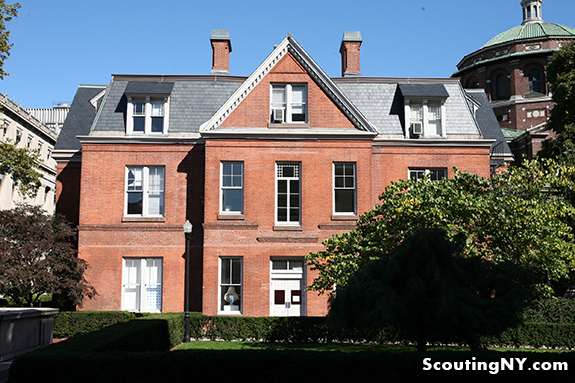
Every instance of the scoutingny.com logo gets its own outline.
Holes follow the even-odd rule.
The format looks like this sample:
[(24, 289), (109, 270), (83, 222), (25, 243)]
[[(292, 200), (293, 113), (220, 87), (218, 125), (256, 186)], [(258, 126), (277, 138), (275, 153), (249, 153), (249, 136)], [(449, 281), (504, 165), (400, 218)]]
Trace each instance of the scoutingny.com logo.
[(476, 356), (463, 361), (435, 361), (431, 358), (423, 358), (423, 371), (486, 371), (492, 374), (497, 374), (502, 371), (568, 371), (568, 362), (551, 362), (543, 361), (529, 362), (527, 358), (502, 358), (498, 361), (482, 361), (476, 360)]

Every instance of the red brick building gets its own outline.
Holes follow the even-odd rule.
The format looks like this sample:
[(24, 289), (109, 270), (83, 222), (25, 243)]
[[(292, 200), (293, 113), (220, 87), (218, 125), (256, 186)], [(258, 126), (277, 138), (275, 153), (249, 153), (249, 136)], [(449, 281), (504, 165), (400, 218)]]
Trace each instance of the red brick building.
[(185, 240), (182, 226), (188, 219), (193, 225), (191, 253), (190, 309), (210, 314), (258, 316), (273, 315), (326, 315), (328, 298), (305, 290), (316, 275), (305, 266), (305, 255), (322, 249), (322, 239), (353, 228), (359, 215), (375, 205), (383, 188), (393, 181), (430, 173), (435, 180), (451, 176), (454, 167), (489, 177), (492, 140), (482, 133), (485, 125), (497, 120), (477, 116), (482, 103), (479, 96), (466, 93), (457, 79), (411, 79), (367, 78), (360, 75), (359, 48), (362, 42), (360, 32), (346, 32), (342, 42), (342, 78), (330, 78), (289, 34), (249, 77), (228, 76), (231, 44), (227, 31), (214, 31), (211, 39), (214, 52), (211, 76), (154, 76), (114, 75), (108, 87), (80, 86), (55, 151), (59, 164), (58, 206), (74, 218), (74, 206), (79, 212), (79, 255), (90, 263), (86, 277), (100, 295), (85, 302), (84, 310), (182, 311), (184, 307), (184, 268)]
[(478, 50), (467, 55), (457, 64), (458, 70), (453, 76), (460, 77), (465, 88), (473, 88), (484, 89), (488, 96), (501, 128), (520, 131), (521, 135), (509, 134), (510, 146), (516, 158), (520, 160), (524, 154), (531, 158), (541, 147), (541, 143), (549, 134), (545, 126), (554, 104), (551, 99), (550, 89), (545, 77), (547, 67), (552, 60), (553, 53), (561, 48), (563, 44), (575, 41), (575, 28), (543, 21), (541, 8), (542, 0), (521, 0), (523, 23), (494, 37)]

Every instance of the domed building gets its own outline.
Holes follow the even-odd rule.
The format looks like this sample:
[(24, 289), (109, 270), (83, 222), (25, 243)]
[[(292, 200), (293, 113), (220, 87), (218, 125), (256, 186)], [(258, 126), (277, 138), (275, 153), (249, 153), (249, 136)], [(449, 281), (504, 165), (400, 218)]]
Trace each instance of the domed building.
[(543, 21), (541, 9), (542, 0), (521, 0), (523, 23), (494, 37), (478, 50), (467, 55), (457, 64), (458, 70), (453, 76), (460, 77), (464, 88), (483, 88), (487, 94), (495, 114), (517, 160), (525, 153), (530, 159), (540, 149), (541, 143), (550, 133), (544, 129), (553, 105), (549, 87), (546, 78), (547, 65), (552, 61), (553, 53), (561, 48), (563, 44), (575, 41), (575, 28)]

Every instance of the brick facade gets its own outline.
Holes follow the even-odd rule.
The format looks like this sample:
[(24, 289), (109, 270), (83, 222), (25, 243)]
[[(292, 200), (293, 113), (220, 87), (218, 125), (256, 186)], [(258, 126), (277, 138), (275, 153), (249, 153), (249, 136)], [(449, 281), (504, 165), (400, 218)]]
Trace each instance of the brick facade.
[[(490, 171), (490, 150), (493, 140), (484, 139), (466, 96), (456, 80), (426, 79), (410, 90), (414, 100), (438, 96), (448, 98), (443, 136), (406, 137), (405, 112), (410, 113), (398, 85), (417, 81), (379, 78), (362, 81), (344, 81), (338, 86), (319, 69), (292, 37), (288, 36), (245, 82), (226, 81), (225, 76), (115, 76), (93, 122), (89, 123), (90, 133), (78, 134), (81, 144), (81, 162), (62, 162), (59, 167), (58, 202), (61, 211), (73, 217), (75, 207), (79, 208), (79, 256), (89, 263), (85, 277), (97, 290), (99, 296), (84, 303), (84, 310), (110, 310), (127, 309), (130, 273), (151, 272), (147, 265), (158, 261), (161, 266), (161, 304), (155, 311), (172, 312), (184, 310), (184, 274), (186, 247), (182, 225), (188, 220), (192, 223), (190, 309), (211, 315), (238, 314), (249, 316), (278, 315), (278, 283), (301, 283), (301, 287), (291, 287), (291, 303), (298, 308), (297, 315), (322, 316), (328, 313), (328, 296), (304, 290), (318, 274), (298, 265), (308, 253), (323, 250), (322, 240), (354, 228), (359, 215), (373, 207), (384, 188), (395, 180), (408, 178), (410, 169), (444, 168), (450, 178), (454, 167), (488, 178)], [(138, 89), (138, 94), (148, 91), (153, 99), (169, 99), (168, 134), (126, 134), (126, 110), (132, 106), (125, 95), (127, 89)], [(129, 188), (137, 184), (128, 167), (162, 168), (162, 211), (151, 215), (129, 213)], [(276, 84), (305, 84), (305, 121), (277, 122), (271, 118), (272, 90)], [(278, 220), (278, 164), (298, 164), (297, 199), (293, 200), (298, 209), (299, 222)], [(230, 213), (221, 207), (223, 163), (241, 163), (242, 210)], [(354, 180), (352, 209), (338, 214), (334, 208), (334, 166), (351, 165)], [(235, 299), (236, 307), (222, 303), (229, 284), (241, 292)], [(273, 262), (294, 262), (294, 269), (273, 269)], [(152, 193), (151, 182), (141, 177), (142, 193)], [(137, 288), (140, 294), (148, 294), (142, 278)], [(127, 264), (141, 259), (141, 270)], [(232, 261), (239, 262), (241, 269), (232, 271)], [(226, 271), (232, 280), (239, 277), (238, 282), (225, 282)], [(86, 103), (87, 111), (94, 105)]]

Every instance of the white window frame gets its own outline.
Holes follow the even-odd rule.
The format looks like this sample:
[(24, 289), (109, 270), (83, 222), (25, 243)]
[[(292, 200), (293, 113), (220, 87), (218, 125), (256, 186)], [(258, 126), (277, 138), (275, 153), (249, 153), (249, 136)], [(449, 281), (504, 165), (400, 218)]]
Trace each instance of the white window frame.
[[(220, 214), (227, 214), (234, 215), (243, 214), (244, 206), (244, 162), (240, 161), (220, 161)], [(224, 195), (227, 190), (237, 190), (241, 191), (241, 208), (238, 210), (232, 210), (231, 207), (225, 206), (224, 199)], [(233, 174), (233, 170), (236, 166), (240, 168), (240, 175), (241, 179), (240, 182), (240, 186), (229, 185), (225, 185), (226, 183), (224, 177), (224, 166), (228, 164), (232, 166), (232, 179), (234, 178)]]
[[(357, 215), (357, 168), (355, 162), (333, 162), (333, 215)], [(337, 211), (337, 206), (336, 195), (338, 190), (353, 190), (353, 204), (352, 211)], [(344, 175), (336, 175), (336, 167), (343, 165), (344, 169)], [(346, 186), (345, 179), (353, 178), (353, 186)], [(337, 178), (343, 178), (344, 181), (343, 186), (337, 186)], [(353, 171), (353, 174), (350, 176), (345, 174), (345, 170), (350, 167)]]
[[(404, 110), (406, 125), (405, 134), (406, 138), (415, 138), (419, 137), (428, 138), (446, 138), (446, 113), (445, 100), (431, 99), (432, 100), (424, 99), (407, 99), (406, 97), (404, 105)], [(413, 133), (412, 124), (417, 122), (421, 123), (423, 134), (419, 135)], [(432, 120), (433, 115), (430, 111), (430, 107), (439, 107), (439, 120), (435, 119)], [(413, 107), (421, 107), (421, 115), (416, 117), (412, 116)], [(439, 121), (440, 126), (439, 127), (440, 133), (438, 134), (434, 124), (431, 124), (432, 121)]]
[[(159, 96), (128, 96), (126, 127), (127, 134), (132, 135), (167, 135), (168, 131), (169, 111), (169, 97), (157, 95)], [(152, 121), (154, 117), (163, 117), (162, 132), (152, 132)], [(144, 117), (144, 131), (134, 131), (134, 117), (139, 116)], [(136, 102), (144, 102), (144, 110), (142, 115), (135, 115), (134, 109)], [(157, 109), (154, 108), (154, 104), (159, 102), (162, 103), (161, 114), (155, 114)]]
[[(239, 256), (232, 256), (228, 257), (219, 257), (218, 268), (218, 314), (235, 315), (241, 315), (243, 311), (244, 292), (243, 279), (243, 257)], [(235, 292), (239, 297), (237, 306), (236, 304), (232, 305), (226, 302), (224, 298), (225, 295), (224, 290), (225, 289), (227, 293), (229, 287), (234, 287)], [(240, 282), (235, 284), (232, 278), (233, 274), (233, 262), (239, 260), (240, 274)], [(224, 271), (223, 267), (225, 262), (230, 262), (230, 283), (224, 283), (223, 273)]]
[[(301, 203), (302, 199), (301, 162), (276, 162), (275, 173), (275, 221), (277, 226), (301, 226), (302, 218), (302, 210)], [(286, 181), (286, 206), (281, 208), (287, 209), (286, 216), (286, 221), (280, 221), (278, 211), (280, 209), (279, 202), (280, 197), (279, 188), (279, 181)], [(292, 188), (291, 181), (295, 181), (298, 180), (298, 217), (297, 221), (290, 218), (290, 210), (293, 209), (291, 202)], [(281, 166), (297, 166), (297, 175), (291, 177), (279, 176)]]
[[(413, 168), (409, 168), (408, 171), (408, 179), (412, 179), (412, 172), (415, 172), (420, 173), (426, 175), (430, 175), (430, 177), (433, 177), (433, 172), (443, 172), (443, 178), (440, 178), (436, 179), (430, 178), (430, 181), (437, 182), (447, 178), (448, 174), (447, 172), (447, 168), (419, 168), (415, 167)], [(421, 176), (417, 176), (418, 181), (420, 177)]]
[[(125, 196), (124, 207), (124, 217), (165, 217), (165, 183), (166, 171), (165, 166), (152, 166), (128, 165), (125, 169), (125, 183), (124, 192)], [(138, 193), (142, 192), (142, 210), (141, 214), (129, 213), (128, 205), (130, 193)], [(142, 173), (141, 190), (129, 190), (130, 187), (129, 182), (129, 175), (130, 169), (141, 169)], [(163, 173), (162, 182), (160, 186), (160, 190), (150, 190), (150, 169), (162, 169)], [(151, 191), (159, 192), (161, 196), (160, 204), (161, 210), (160, 214), (149, 214), (150, 205), (149, 202)]]
[[(308, 122), (308, 89), (306, 83), (275, 83), (271, 84), (270, 95), (270, 109), (271, 123), (285, 123), (304, 124)], [(303, 109), (304, 119), (303, 121), (293, 121), (293, 112), (296, 107), (300, 107)], [(303, 88), (302, 103), (294, 102), (293, 92), (293, 88)], [(284, 102), (280, 103), (274, 102), (274, 90), (283, 89), (284, 95)], [(284, 112), (284, 120), (280, 122), (276, 122), (274, 119), (274, 109), (282, 109)]]

